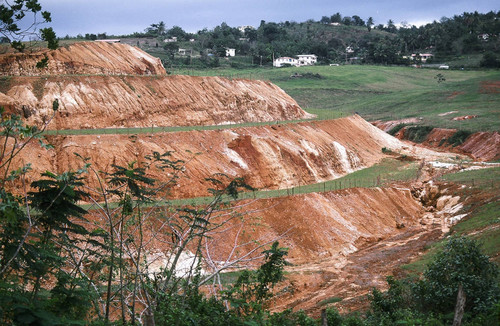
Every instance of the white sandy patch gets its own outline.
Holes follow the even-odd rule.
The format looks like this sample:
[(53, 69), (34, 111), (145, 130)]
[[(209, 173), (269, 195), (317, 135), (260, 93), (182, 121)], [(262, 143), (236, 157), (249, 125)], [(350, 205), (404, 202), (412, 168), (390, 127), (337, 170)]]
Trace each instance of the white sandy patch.
[(223, 151), (223, 155), (224, 155), (231, 161), (237, 164), (242, 168), (246, 170), (250, 169), (248, 167), (248, 166), (241, 156), (235, 151), (229, 148), (227, 148)]
[(437, 115), (440, 116), (444, 116), (449, 115), (454, 113), (458, 113), (458, 111), (450, 111), (443, 113)]
[(300, 139), (300, 143), (302, 146), (307, 152), (316, 156), (319, 156), (320, 154), (315, 145), (315, 144), (312, 143), (304, 139)]
[(338, 142), (334, 141), (332, 144), (334, 147), (340, 162), (342, 166), (347, 173), (349, 173), (353, 172), (353, 168), (352, 168), (348, 153), (346, 148)]

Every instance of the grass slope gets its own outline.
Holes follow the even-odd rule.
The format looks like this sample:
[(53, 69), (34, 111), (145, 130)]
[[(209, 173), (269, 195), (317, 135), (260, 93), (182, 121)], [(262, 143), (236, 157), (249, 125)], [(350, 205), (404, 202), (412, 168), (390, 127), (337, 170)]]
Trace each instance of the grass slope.
[[(233, 69), (191, 70), (179, 70), (174, 73), (200, 75), (223, 76), (231, 78), (247, 78), (268, 80), (278, 85), (296, 100), (300, 106), (309, 112), (317, 114), (323, 119), (329, 119), (350, 115), (357, 112), (368, 120), (389, 120), (413, 117), (423, 117), (422, 124), (446, 128), (453, 128), (474, 131), (491, 131), (500, 130), (500, 89), (485, 90), (481, 83), (490, 81), (500, 83), (500, 71), (491, 70), (487, 71), (416, 69), (411, 67), (397, 67), (357, 65), (336, 66), (327, 66), (295, 67), (275, 69), (263, 68), (241, 70)], [(453, 116), (478, 115), (475, 119), (460, 121), (452, 121)], [(446, 80), (438, 84), (436, 74), (442, 74)], [(451, 111), (459, 111), (442, 117), (438, 115)], [(303, 77), (290, 77), (295, 74), (303, 75)]]

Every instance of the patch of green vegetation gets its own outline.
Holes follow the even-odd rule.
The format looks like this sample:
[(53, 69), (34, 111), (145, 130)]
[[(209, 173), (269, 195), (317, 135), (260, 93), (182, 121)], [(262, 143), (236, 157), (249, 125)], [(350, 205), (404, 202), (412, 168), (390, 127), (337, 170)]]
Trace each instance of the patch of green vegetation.
[(405, 123), (401, 123), (399, 124), (398, 124), (389, 130), (387, 133), (394, 136), (396, 134), (402, 129), (407, 126), (409, 125)]
[(410, 263), (401, 266), (402, 269), (407, 271), (411, 274), (419, 275), (423, 273), (429, 263), (433, 261), (437, 253), (443, 249), (445, 244), (444, 240), (433, 243), (426, 248), (426, 252), (422, 255), (416, 260)]
[(319, 302), (318, 305), (320, 306), (327, 305), (333, 303), (341, 302), (342, 300), (342, 298), (338, 297), (331, 297), (326, 299), (325, 299)]
[(37, 78), (32, 82), (33, 92), (33, 93), (38, 100), (39, 102), (42, 98), (44, 93), (44, 89), (46, 81), (46, 79), (42, 78)]
[(492, 168), (487, 168), (475, 170), (464, 171), (456, 173), (448, 174), (443, 175), (439, 180), (447, 181), (464, 184), (469, 186), (483, 190), (494, 191), (500, 191), (500, 167), (490, 167)]
[(472, 132), (464, 130), (459, 130), (454, 134), (446, 141), (454, 147), (458, 146), (464, 143), (467, 138), (472, 134)]
[[(237, 200), (262, 198), (271, 198), (302, 194), (340, 190), (356, 187), (360, 187), (367, 188), (383, 186), (398, 181), (408, 181), (414, 179), (417, 174), (418, 164), (413, 162), (403, 161), (392, 158), (385, 158), (379, 163), (370, 167), (356, 171), (343, 177), (321, 183), (310, 184), (291, 188), (274, 190), (258, 190), (251, 192), (242, 192), (238, 194)], [(209, 204), (214, 198), (207, 195), (207, 197), (201, 197), (182, 199), (163, 200), (149, 204), (149, 206), (162, 206), (166, 205), (177, 206), (195, 206)], [(94, 205), (81, 205), (84, 209), (92, 210)], [(227, 195), (224, 200), (230, 201), (234, 200)], [(111, 203), (110, 207), (117, 207), (117, 203)]]
[(492, 261), (497, 262), (495, 263), (500, 264), (500, 227), (494, 227), (486, 229), (482, 232), (471, 235), (472, 238), (478, 240), (481, 244), (481, 248), (484, 253), (490, 257)]
[(121, 77), (121, 80), (134, 92), (136, 91), (135, 87), (127, 81), (125, 77)]
[[(482, 251), (486, 254), (491, 257), (493, 261), (500, 263), (500, 228), (496, 227), (500, 222), (500, 201), (498, 196), (491, 201), (471, 211), (468, 216), (453, 226), (450, 230), (451, 234), (468, 235), (472, 238), (479, 241)], [(496, 167), (477, 170), (466, 171), (445, 175), (440, 178), (441, 181), (447, 181), (461, 183), (475, 189), (484, 190), (498, 194), (500, 191), (500, 167)], [(444, 247), (445, 239), (431, 245), (426, 253), (417, 260), (409, 264), (401, 266), (412, 273), (422, 273), (428, 263), (433, 260), (436, 253)]]
[[(500, 224), (500, 201), (494, 201), (479, 207), (476, 211), (471, 214), (472, 217), (466, 218), (459, 223), (455, 225), (451, 228), (452, 233), (462, 234), (466, 233), (470, 233), (476, 230), (479, 230), (493, 224)], [(500, 248), (500, 245), (496, 248)]]
[(224, 272), (220, 273), (220, 280), (223, 285), (234, 284), (243, 273), (243, 272), (241, 269), (240, 271), (236, 271)]
[(5, 93), (11, 88), (12, 76), (0, 76), (0, 92)]
[(254, 122), (237, 124), (219, 125), (193, 126), (177, 126), (155, 127), (113, 128), (87, 129), (75, 129), (53, 130), (48, 130), (43, 133), (46, 135), (84, 135), (115, 134), (126, 134), (130, 135), (166, 132), (178, 132), (198, 130), (218, 130), (239, 128), (248, 127), (253, 127), (282, 124), (290, 124), (307, 121), (308, 120), (286, 120), (284, 121)]
[(428, 134), (434, 129), (434, 127), (428, 126), (410, 126), (412, 127), (407, 127), (404, 132), (405, 136), (406, 137), (404, 138), (417, 143), (421, 143), (424, 142), (427, 138)]
[(150, 84), (147, 84), (146, 87), (152, 92), (150, 93), (157, 94), (157, 92), (154, 87)]

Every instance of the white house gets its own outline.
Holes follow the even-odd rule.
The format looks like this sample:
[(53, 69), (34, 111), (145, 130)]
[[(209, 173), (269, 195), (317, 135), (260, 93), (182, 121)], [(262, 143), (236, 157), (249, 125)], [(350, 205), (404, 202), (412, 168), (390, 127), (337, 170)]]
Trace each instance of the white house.
[(238, 29), (239, 29), (241, 33), (245, 33), (246, 29), (250, 29), (252, 30), (256, 29), (252, 26), (248, 25), (243, 25), (245, 26), (239, 26)]
[(171, 37), (173, 38), (168, 38), (163, 41), (166, 43), (178, 42), (177, 41), (177, 37)]
[(314, 65), (317, 61), (317, 56), (313, 54), (305, 54), (303, 55), (297, 55), (298, 59), (298, 66), (310, 65)]
[(314, 65), (317, 61), (317, 56), (313, 54), (307, 54), (303, 55), (297, 55), (297, 59), (289, 57), (280, 57), (274, 60), (273, 62), (273, 66), (276, 67), (281, 67), (284, 65), (289, 65), (299, 67), (299, 66)]
[(298, 66), (298, 60), (294, 58), (288, 57), (278, 57), (280, 58), (276, 58), (273, 62), (273, 66), (276, 67), (282, 67), (283, 65), (287, 65)]
[(235, 55), (235, 49), (233, 48), (227, 48), (225, 49), (226, 57), (234, 57)]
[(417, 59), (415, 58), (420, 57), (421, 61), (425, 63), (427, 60), (433, 57), (433, 54), (425, 53), (421, 53), (419, 54), (412, 54), (411, 57), (412, 60)]

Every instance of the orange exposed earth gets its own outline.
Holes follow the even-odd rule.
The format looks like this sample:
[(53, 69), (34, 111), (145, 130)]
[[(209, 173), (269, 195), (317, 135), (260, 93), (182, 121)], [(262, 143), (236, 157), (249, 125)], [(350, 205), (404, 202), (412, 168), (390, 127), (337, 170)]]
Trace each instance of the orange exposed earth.
[[(470, 156), (475, 160), (482, 161), (494, 161), (500, 159), (500, 136), (499, 132), (477, 132), (470, 135), (466, 138), (463, 144), (456, 146), (452, 146), (446, 141), (458, 131), (454, 129), (434, 128), (428, 135), (426, 139), (422, 144), (432, 148), (440, 148), (445, 150), (462, 154), (466, 154)], [(375, 121), (371, 123), (384, 131), (388, 131), (399, 124), (408, 123), (410, 124), (419, 122), (418, 119), (408, 119), (389, 121)], [(395, 136), (400, 139), (404, 139), (404, 131), (406, 127), (403, 127)], [(459, 120), (474, 118), (474, 116), (467, 116), (463, 117), (453, 118)]]
[[(23, 115), (29, 123), (41, 124), (51, 118), (53, 99), (58, 99), (60, 107), (48, 129), (77, 129), (86, 128), (205, 125), (304, 119), (313, 117), (300, 108), (292, 98), (276, 86), (268, 82), (207, 77), (164, 76), (164, 69), (157, 60), (130, 46), (94, 42), (78, 44), (51, 52), (26, 55), (9, 55), (0, 57), (0, 70), (3, 75), (16, 76), (4, 80), (0, 88), (0, 103), (10, 111)], [(438, 238), (456, 212), (460, 199), (445, 195), (445, 191), (428, 180), (432, 175), (423, 173), (417, 185), (401, 184), (383, 188), (353, 188), (337, 191), (240, 202), (241, 213), (257, 223), (245, 224), (240, 241), (281, 239), (282, 244), (290, 248), (289, 260), (293, 263), (288, 285), (295, 291), (276, 294), (275, 309), (290, 307), (318, 312), (320, 301), (335, 296), (341, 296), (345, 310), (359, 308), (357, 298), (367, 293), (373, 286), (383, 286), (385, 276), (393, 273), (400, 264), (417, 256), (427, 242)], [(259, 189), (281, 189), (331, 180), (378, 163), (385, 157), (382, 148), (418, 159), (441, 159), (453, 156), (410, 144), (391, 136), (357, 116), (342, 119), (216, 130), (128, 135), (95, 135), (49, 136), (48, 140), (55, 148), (46, 150), (31, 142), (14, 160), (15, 167), (31, 162), (33, 170), (26, 181), (31, 181), (46, 170), (59, 172), (80, 167), (83, 163), (74, 153), (89, 159), (95, 170), (110, 171), (112, 164), (125, 165), (133, 160), (142, 165), (145, 155), (172, 151), (172, 159), (185, 161), (177, 186), (172, 189), (171, 198), (187, 198), (207, 195), (204, 179), (216, 173), (223, 173), (231, 177), (243, 177), (248, 184)], [(216, 246), (214, 253), (220, 261), (227, 254), (240, 234), (236, 221), (224, 234), (214, 235)], [(45, 54), (49, 59), (49, 67), (41, 73), (33, 67)], [(154, 177), (161, 181), (168, 181), (173, 175), (157, 172)], [(486, 144), (492, 136), (477, 137), (476, 143)], [(89, 176), (88, 186), (97, 187), (95, 176)], [(169, 249), (152, 242), (158, 251)], [(483, 152), (469, 149), (481, 158)]]
[[(34, 177), (47, 170), (61, 173), (69, 168), (75, 170), (83, 166), (83, 161), (74, 154), (87, 158), (98, 171), (111, 171), (111, 164), (125, 166), (131, 161), (144, 162), (144, 157), (155, 152), (172, 152), (172, 159), (185, 161), (185, 170), (171, 194), (173, 198), (207, 196), (205, 178), (217, 173), (223, 173), (231, 177), (244, 177), (248, 184), (257, 189), (283, 189), (335, 179), (357, 170), (371, 166), (387, 156), (380, 150), (384, 147), (403, 154), (430, 159), (435, 158), (447, 158), (449, 154), (436, 152), (404, 143), (373, 126), (358, 116), (333, 120), (257, 127), (237, 128), (224, 130), (145, 134), (133, 135), (105, 135), (51, 136), (47, 138), (54, 148), (47, 150), (41, 148), (35, 143), (30, 144), (15, 160), (17, 166), (31, 161)], [(159, 173), (156, 177), (163, 182), (168, 181), (172, 175)], [(88, 183), (92, 186), (97, 186), (97, 180), (90, 174)]]

